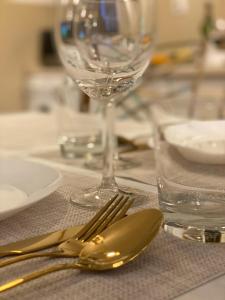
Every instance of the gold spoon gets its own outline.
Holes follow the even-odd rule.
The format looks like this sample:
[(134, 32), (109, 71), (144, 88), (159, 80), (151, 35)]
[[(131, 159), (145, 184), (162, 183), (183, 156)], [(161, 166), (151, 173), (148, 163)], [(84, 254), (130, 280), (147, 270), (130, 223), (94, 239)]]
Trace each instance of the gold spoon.
[[(78, 262), (74, 263), (58, 264), (29, 274), (0, 286), (0, 292), (2, 292), (24, 283), (47, 274), (58, 271), (68, 269), (95, 270), (105, 270), (117, 268), (129, 262), (139, 255), (148, 245), (156, 235), (162, 223), (163, 217), (161, 211), (154, 209), (147, 209), (129, 216), (115, 223), (94, 238), (84, 247), (80, 253)], [(68, 253), (73, 253), (73, 239), (71, 242), (67, 244), (67, 249)]]

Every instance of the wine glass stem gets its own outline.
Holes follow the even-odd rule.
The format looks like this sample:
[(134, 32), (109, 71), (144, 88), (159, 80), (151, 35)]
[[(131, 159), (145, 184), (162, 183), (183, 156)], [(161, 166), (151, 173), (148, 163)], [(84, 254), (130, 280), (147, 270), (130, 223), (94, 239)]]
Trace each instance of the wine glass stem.
[(114, 134), (114, 161), (118, 161), (119, 159), (118, 143), (118, 138), (116, 134)]
[(114, 148), (115, 144), (114, 137), (114, 125), (115, 105), (113, 101), (104, 104), (103, 111), (104, 126), (103, 129), (103, 144), (104, 148), (103, 157), (103, 176), (101, 186), (101, 188), (108, 189), (118, 189), (117, 184), (115, 180), (114, 173), (114, 165), (113, 161), (114, 157)]

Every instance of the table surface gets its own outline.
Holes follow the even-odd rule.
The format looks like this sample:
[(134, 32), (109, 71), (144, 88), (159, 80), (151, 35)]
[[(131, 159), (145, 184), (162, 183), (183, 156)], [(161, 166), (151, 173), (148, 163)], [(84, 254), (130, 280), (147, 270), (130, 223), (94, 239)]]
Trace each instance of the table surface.
[[(225, 275), (224, 275), (210, 281), (199, 287), (195, 288), (187, 293), (184, 294), (176, 298), (176, 300), (200, 300), (202, 299), (207, 300), (211, 300), (213, 296), (215, 300), (225, 300)], [(0, 116), (0, 126), (3, 119), (4, 119), (3, 123), (5, 127), (8, 119), (10, 123), (9, 127), (12, 127), (12, 120), (16, 124), (18, 119), (19, 120), (28, 118), (32, 119), (32, 113), (27, 113), (25, 114), (17, 114), (5, 116)], [(48, 154), (49, 149), (45, 151), (40, 153), (40, 146), (35, 155), (34, 147), (32, 150), (32, 156), (40, 157), (48, 160)], [(147, 182), (152, 181), (154, 184), (154, 163), (152, 166), (152, 172), (148, 173), (148, 177), (146, 180)], [(40, 118), (43, 122), (43, 115), (36, 114), (36, 118)], [(45, 142), (43, 139), (43, 150), (45, 145), (44, 145), (48, 139), (45, 134)], [(128, 176), (135, 177), (135, 173), (130, 172)], [(141, 189), (142, 186), (140, 182), (135, 184)], [(137, 173), (137, 179), (143, 180), (143, 175), (138, 178), (138, 171)], [(63, 166), (63, 160), (57, 162)], [(127, 172), (122, 172), (118, 175), (123, 175)], [(5, 149), (4, 154), (8, 150), (13, 150), (11, 149)], [(29, 151), (25, 154), (30, 156)], [(49, 160), (49, 164), (54, 163)], [(51, 133), (53, 134), (54, 129)], [(9, 146), (12, 148), (12, 145)], [(13, 149), (14, 151), (17, 149)], [(0, 145), (1, 147), (1, 142)], [(87, 173), (88, 175), (88, 170)]]

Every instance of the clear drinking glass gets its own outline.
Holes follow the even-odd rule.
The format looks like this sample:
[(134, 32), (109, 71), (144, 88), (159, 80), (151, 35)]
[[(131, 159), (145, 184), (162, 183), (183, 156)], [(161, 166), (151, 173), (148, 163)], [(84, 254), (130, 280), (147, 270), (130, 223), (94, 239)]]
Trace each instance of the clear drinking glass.
[(61, 156), (67, 159), (82, 158), (87, 156), (102, 153), (102, 146), (100, 133), (101, 131), (101, 115), (90, 107), (87, 112), (80, 112), (81, 101), (83, 100), (79, 88), (69, 76), (65, 76), (65, 80), (59, 87), (57, 91), (57, 102), (55, 108), (57, 118), (58, 130), (58, 141), (60, 148)]
[(81, 89), (92, 98), (101, 103), (105, 112), (105, 122), (103, 142), (104, 147), (103, 162), (103, 175), (101, 184), (98, 188), (88, 189), (71, 201), (84, 206), (96, 207), (101, 206), (119, 189), (114, 177), (113, 165), (114, 147), (114, 134), (113, 127), (115, 100), (118, 95), (124, 92), (132, 86), (142, 75), (149, 63), (152, 48), (155, 22), (155, 11), (154, 6), (155, 0), (58, 0), (57, 13), (57, 18), (55, 30), (56, 34), (56, 43), (60, 57), (67, 72), (76, 82)]
[(155, 147), (159, 201), (160, 207), (165, 215), (164, 230), (180, 238), (185, 239), (195, 240), (203, 242), (225, 242), (225, 187), (224, 183), (225, 173), (225, 111), (224, 90), (222, 82), (202, 80), (201, 84), (198, 89), (194, 106), (192, 101), (193, 93), (191, 82), (182, 82), (178, 80), (161, 83), (167, 85), (168, 92), (166, 96), (151, 107), (151, 110), (155, 128)]

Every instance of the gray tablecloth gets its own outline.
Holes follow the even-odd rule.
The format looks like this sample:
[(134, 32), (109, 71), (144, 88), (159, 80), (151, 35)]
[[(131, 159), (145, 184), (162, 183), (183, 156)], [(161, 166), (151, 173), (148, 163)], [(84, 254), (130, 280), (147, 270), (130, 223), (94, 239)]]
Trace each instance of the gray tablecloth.
[[(135, 260), (120, 269), (99, 273), (95, 273), (72, 270), (58, 272), (33, 281), (7, 292), (0, 294), (0, 299), (24, 300), (29, 299), (48, 299), (52, 300), (75, 299), (79, 300), (98, 299), (117, 300), (140, 299), (169, 300), (213, 278), (225, 273), (225, 256), (224, 245), (205, 245), (189, 241), (182, 241), (162, 232), (161, 232), (143, 254)], [(93, 215), (93, 211), (86, 210), (71, 205), (69, 201), (71, 194), (75, 194), (88, 184), (98, 184), (94, 178), (74, 173), (64, 172), (64, 179), (60, 188), (50, 196), (28, 209), (6, 220), (0, 222), (0, 243), (3, 244), (39, 234), (64, 228), (71, 225), (84, 223)], [(0, 269), (0, 284), (34, 270), (56, 263), (56, 260), (42, 259), (37, 259)], [(149, 201), (144, 207), (157, 207), (156, 194), (149, 194)], [(57, 259), (58, 263), (66, 260), (64, 259)], [(140, 207), (132, 210), (141, 209)]]

